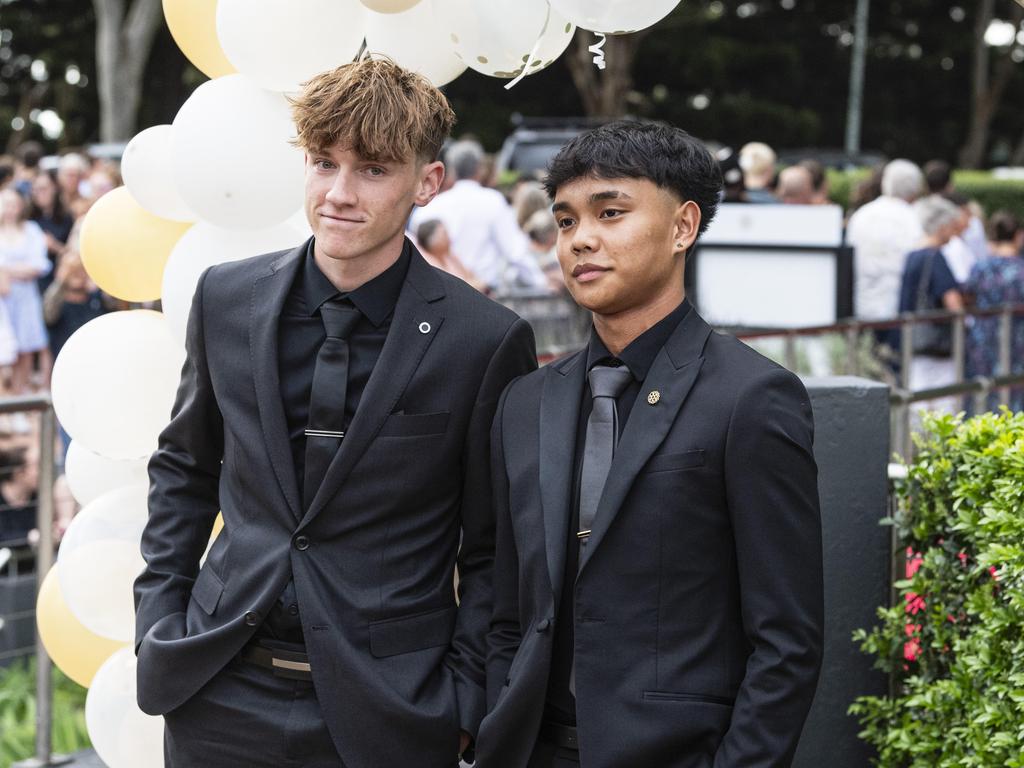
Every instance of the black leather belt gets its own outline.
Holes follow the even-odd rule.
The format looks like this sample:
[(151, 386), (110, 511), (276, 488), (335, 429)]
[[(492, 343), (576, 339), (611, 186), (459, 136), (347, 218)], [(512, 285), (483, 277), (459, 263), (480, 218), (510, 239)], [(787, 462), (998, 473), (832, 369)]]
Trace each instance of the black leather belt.
[(566, 749), (575, 750), (579, 749), (576, 728), (546, 721), (542, 723), (540, 731), (540, 739), (546, 743)]
[(243, 661), (272, 670), (275, 675), (283, 678), (307, 681), (312, 681), (311, 668), (308, 657), (305, 653), (265, 647), (252, 642), (243, 648), (239, 656)]

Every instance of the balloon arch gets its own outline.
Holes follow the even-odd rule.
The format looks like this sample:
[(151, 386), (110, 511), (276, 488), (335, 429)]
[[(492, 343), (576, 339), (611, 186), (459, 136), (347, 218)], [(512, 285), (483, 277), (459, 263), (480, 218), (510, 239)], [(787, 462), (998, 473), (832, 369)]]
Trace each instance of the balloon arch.
[[(295, 135), (286, 97), (312, 76), (360, 56), (386, 56), (443, 87), (469, 69), (514, 83), (547, 67), (567, 49), (578, 27), (602, 36), (637, 31), (662, 20), (680, 0), (163, 0), (164, 15), (175, 41), (196, 67), (211, 78), (191, 94), (172, 123), (142, 130), (126, 147), (122, 166), (125, 186), (108, 193), (87, 213), (80, 236), (83, 265), (100, 289), (131, 302), (162, 301), (162, 313), (138, 309), (103, 316), (85, 325), (69, 339), (54, 365), (52, 387), (56, 415), (72, 438), (65, 469), (70, 489), (83, 508), (67, 530), (55, 569), (46, 575), (37, 600), (39, 632), (54, 662), (73, 679), (89, 688), (85, 718), (97, 754), (111, 768), (162, 767), (162, 719), (143, 714), (136, 705), (132, 582), (143, 567), (138, 544), (147, 515), (146, 461), (169, 417), (184, 356), (185, 323), (199, 274), (215, 264), (292, 246), (310, 234), (302, 210), (304, 167), (302, 154), (288, 142)], [(604, 66), (597, 43), (595, 65)]]

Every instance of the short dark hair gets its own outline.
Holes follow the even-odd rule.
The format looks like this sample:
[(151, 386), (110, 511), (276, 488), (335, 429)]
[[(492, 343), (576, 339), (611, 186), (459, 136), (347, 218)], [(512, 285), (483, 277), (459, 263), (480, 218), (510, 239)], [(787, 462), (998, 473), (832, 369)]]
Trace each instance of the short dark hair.
[(664, 124), (616, 121), (578, 135), (562, 148), (551, 162), (544, 184), (549, 197), (554, 198), (559, 187), (575, 180), (587, 177), (605, 179), (623, 178), (646, 179), (674, 193), (683, 201), (693, 201), (700, 208), (701, 218), (698, 236), (705, 231), (715, 215), (722, 187), (722, 175), (718, 163), (704, 144), (681, 129)]
[(1021, 226), (1017, 217), (1011, 212), (1007, 210), (1001, 210), (996, 212), (990, 217), (986, 227), (988, 239), (994, 243), (1000, 243), (1011, 242), (1016, 238)]
[(949, 185), (952, 177), (952, 170), (950, 164), (942, 160), (932, 160), (925, 164), (923, 171), (928, 189), (933, 193), (943, 193)]

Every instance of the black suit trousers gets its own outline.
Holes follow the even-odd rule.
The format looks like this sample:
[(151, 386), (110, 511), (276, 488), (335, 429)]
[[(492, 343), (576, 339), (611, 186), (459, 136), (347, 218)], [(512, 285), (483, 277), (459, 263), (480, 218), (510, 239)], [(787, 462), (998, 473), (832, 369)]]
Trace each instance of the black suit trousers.
[(225, 667), (190, 700), (165, 715), (165, 768), (335, 768), (344, 768), (327, 728), (312, 682), (277, 677), (272, 671), (236, 659)]

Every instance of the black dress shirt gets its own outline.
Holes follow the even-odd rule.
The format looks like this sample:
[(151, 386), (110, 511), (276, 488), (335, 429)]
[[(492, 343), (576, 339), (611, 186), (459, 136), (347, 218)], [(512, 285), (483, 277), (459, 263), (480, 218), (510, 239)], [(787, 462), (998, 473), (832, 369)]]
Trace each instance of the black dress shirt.
[[(575, 699), (569, 687), (573, 656), (574, 593), (580, 545), (576, 533), (579, 529), (579, 507), (581, 474), (587, 425), (592, 409), (592, 397), (588, 384), (583, 391), (575, 444), (574, 465), (574, 479), (564, 576), (555, 629), (552, 664), (547, 695), (546, 718), (559, 724), (576, 726)], [(596, 332), (592, 331), (587, 354), (587, 371), (597, 365), (625, 365), (634, 377), (616, 401), (620, 436), (647, 375), (657, 356), (676, 328), (690, 310), (691, 304), (685, 299), (676, 309), (629, 344), (617, 357), (612, 355)]]
[[(342, 298), (352, 303), (362, 313), (349, 338), (349, 364), (343, 429), (347, 430), (387, 337), (392, 315), (404, 282), (411, 257), (408, 240), (398, 260), (384, 272), (351, 292), (340, 293), (315, 263), (311, 239), (303, 267), (299, 271), (285, 303), (279, 323), (278, 350), (280, 385), (294, 466), (300, 490), (303, 485), (307, 425), (313, 377), (318, 351), (327, 336), (319, 309), (329, 299)], [(302, 629), (293, 581), (289, 580), (284, 592), (257, 632), (258, 639), (286, 644), (303, 644)]]

